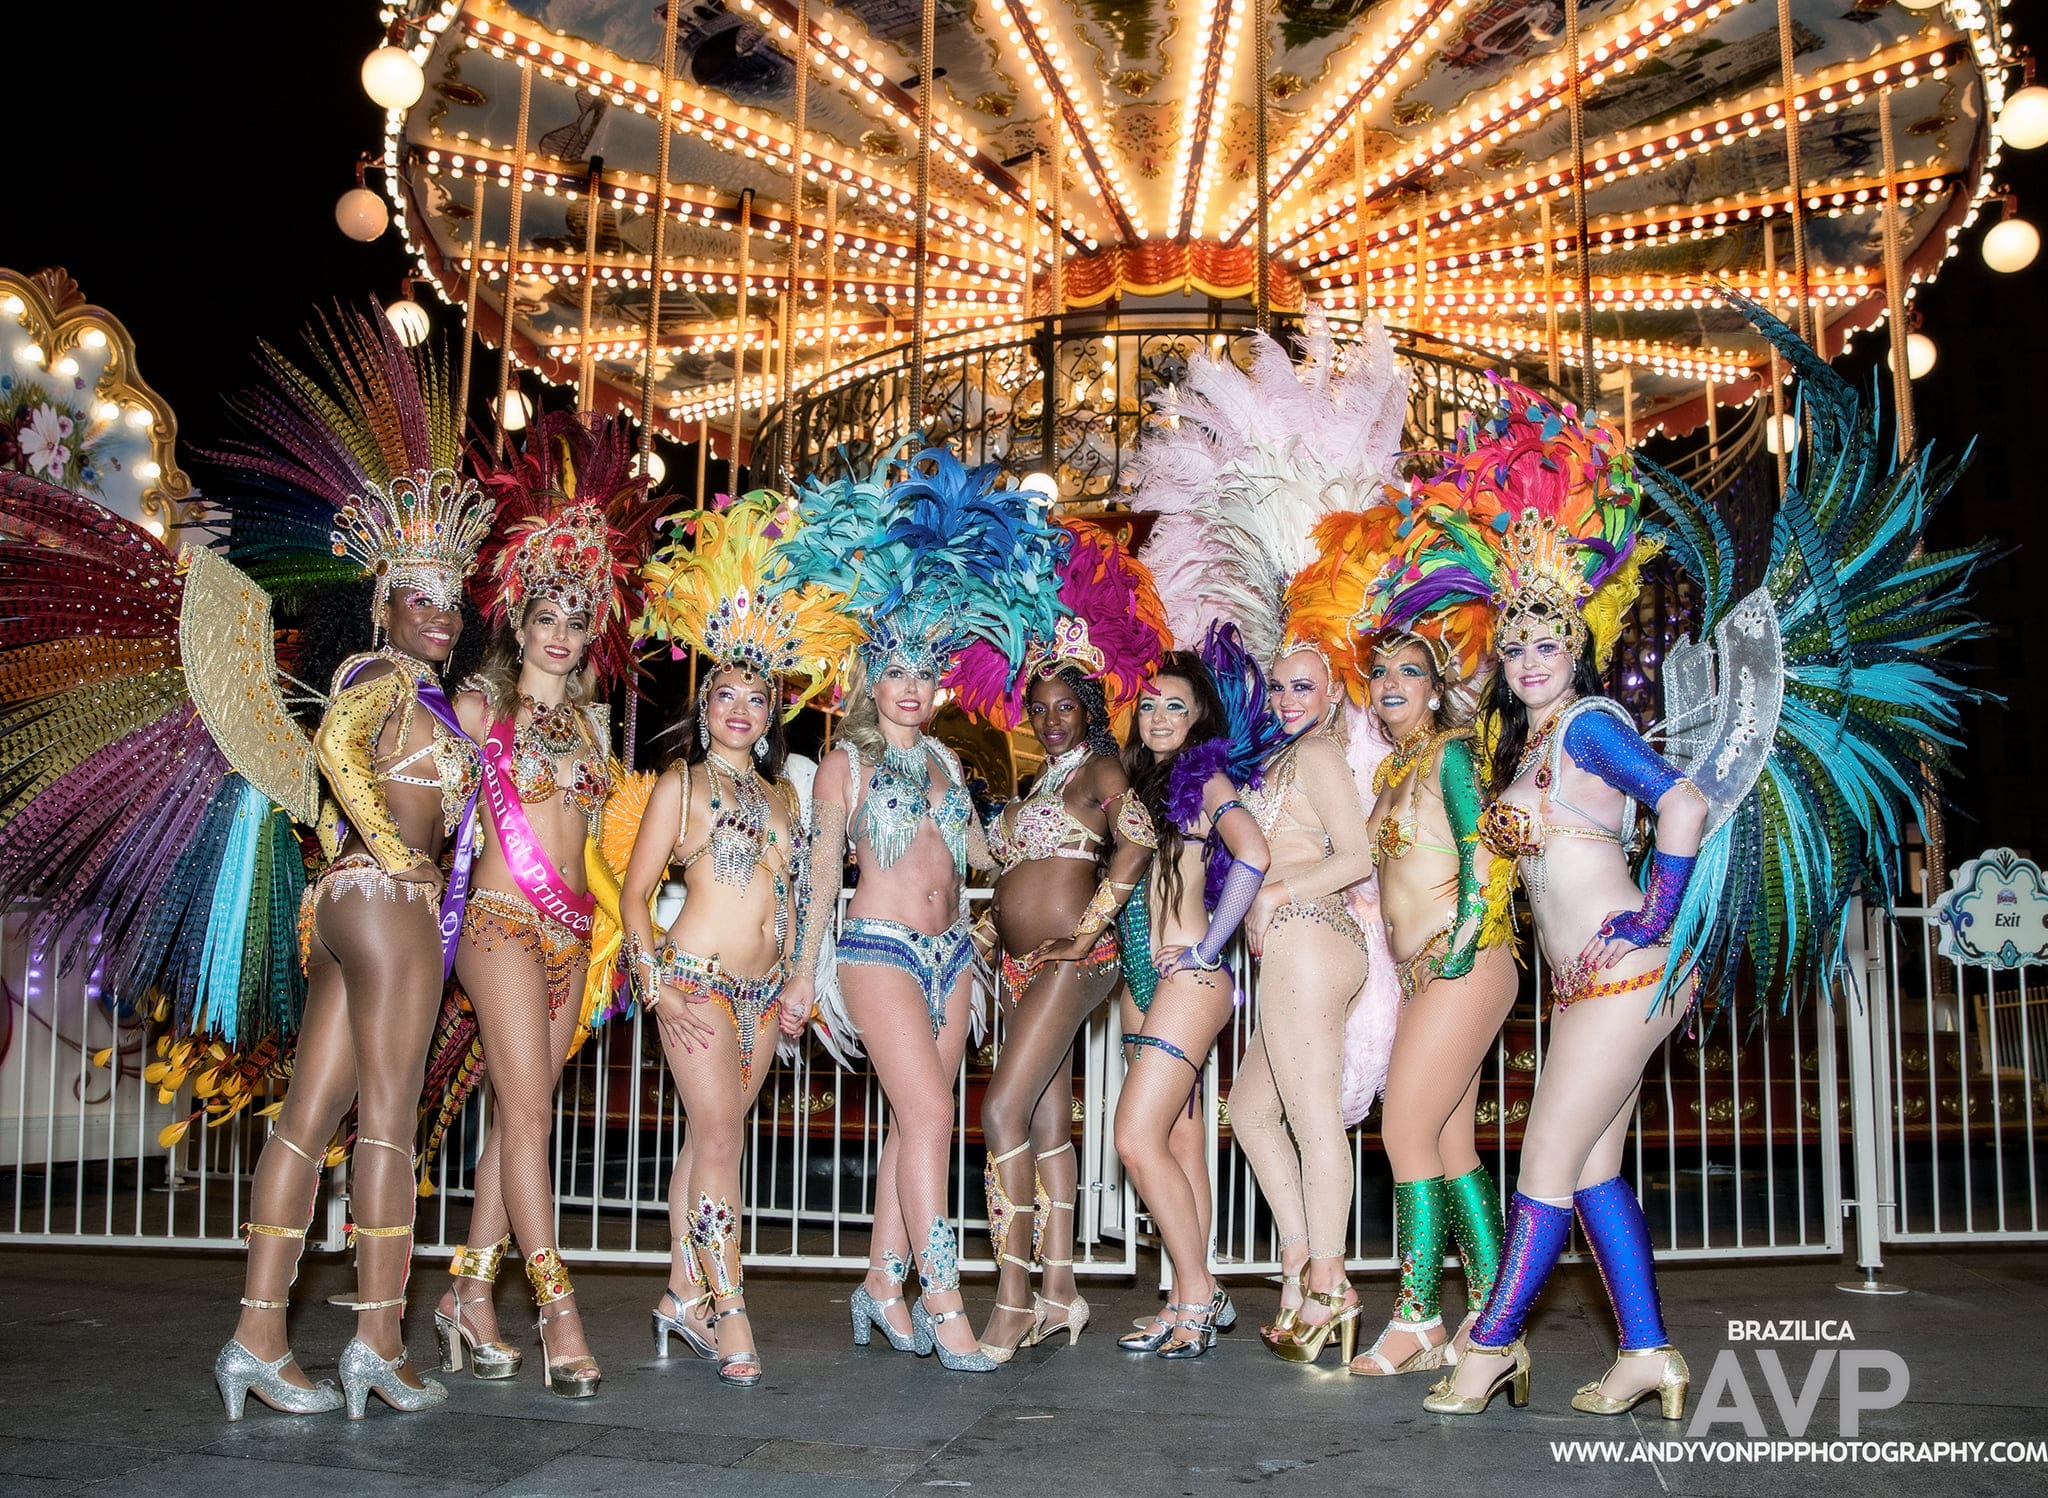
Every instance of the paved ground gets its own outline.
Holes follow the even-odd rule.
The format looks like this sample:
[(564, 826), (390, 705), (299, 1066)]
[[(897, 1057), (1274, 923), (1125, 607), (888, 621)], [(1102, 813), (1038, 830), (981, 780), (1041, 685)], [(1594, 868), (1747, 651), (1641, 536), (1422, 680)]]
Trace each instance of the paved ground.
[[(2028, 1465), (1908, 1461), (1885, 1449), (1872, 1461), (1728, 1460), (1728, 1451), (1639, 1460), (1555, 1453), (1558, 1440), (1683, 1441), (1688, 1431), (1644, 1415), (1606, 1421), (1569, 1410), (1570, 1392), (1605, 1366), (1613, 1335), (1598, 1278), (1585, 1266), (1560, 1271), (1533, 1326), (1534, 1396), (1530, 1409), (1448, 1420), (1420, 1410), (1427, 1376), (1375, 1382), (1342, 1376), (1332, 1351), (1314, 1373), (1280, 1364), (1261, 1349), (1253, 1326), (1275, 1299), (1269, 1283), (1238, 1285), (1244, 1319), (1208, 1359), (1184, 1364), (1121, 1355), (1112, 1339), (1154, 1296), (1132, 1286), (1089, 1284), (1097, 1321), (1076, 1347), (1037, 1348), (993, 1376), (948, 1375), (933, 1361), (848, 1345), (845, 1279), (755, 1272), (749, 1287), (768, 1376), (752, 1391), (717, 1388), (708, 1363), (652, 1358), (646, 1313), (659, 1285), (646, 1271), (582, 1270), (577, 1280), (607, 1377), (596, 1400), (569, 1403), (546, 1394), (533, 1357), (519, 1380), (485, 1385), (459, 1376), (443, 1412), (402, 1417), (373, 1402), (367, 1420), (280, 1417), (254, 1404), (241, 1425), (226, 1424), (210, 1378), (210, 1360), (231, 1327), (241, 1265), (232, 1257), (14, 1248), (0, 1253), (0, 1493), (282, 1498), (286, 1495), (690, 1495), (806, 1498), (978, 1490), (1018, 1495), (1209, 1495), (1257, 1488), (1278, 1495), (1420, 1490), (1444, 1494), (1858, 1495), (1903, 1482), (1925, 1494), (2042, 1493), (2048, 1459)], [(1838, 1294), (1835, 1262), (1671, 1268), (1664, 1277), (1668, 1321), (1695, 1369), (1694, 1411), (1719, 1353), (1730, 1352), (1743, 1377), (1719, 1398), (1726, 1418), (1698, 1440), (1745, 1440), (1735, 1409), (1747, 1388), (1769, 1438), (1789, 1430), (1753, 1343), (1730, 1343), (1728, 1321), (1849, 1318), (1856, 1339), (1838, 1350), (1899, 1355), (1911, 1379), (1905, 1403), (1860, 1416), (1863, 1442), (2048, 1440), (2048, 1390), (2038, 1378), (2048, 1338), (2048, 1251), (1904, 1254), (1889, 1275), (1916, 1293), (1882, 1300)], [(350, 1287), (341, 1261), (309, 1260), (298, 1291), (295, 1341), (314, 1376), (330, 1376), (350, 1322), (322, 1298)], [(1836, 1440), (1845, 1416), (1832, 1370), (1816, 1393), (1807, 1440)], [(433, 1356), (427, 1303), (444, 1281), (423, 1265), (410, 1339), (416, 1358)], [(1819, 1345), (1777, 1344), (1789, 1402), (1802, 1391)], [(971, 1285), (970, 1305), (981, 1311), (989, 1290)]]

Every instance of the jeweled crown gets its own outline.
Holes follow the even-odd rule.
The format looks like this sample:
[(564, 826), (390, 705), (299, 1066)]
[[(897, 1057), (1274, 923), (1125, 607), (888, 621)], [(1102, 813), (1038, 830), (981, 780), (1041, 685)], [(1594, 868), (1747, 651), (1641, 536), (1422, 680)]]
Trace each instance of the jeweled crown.
[(390, 591), (402, 587), (417, 590), (441, 608), (453, 608), (460, 600), (463, 581), (474, 568), (478, 552), (488, 535), (495, 505), (473, 479), (445, 467), (399, 475), (386, 486), (371, 484), (338, 511), (330, 539), (334, 555), (351, 557), (380, 582), (374, 610), (381, 623)]

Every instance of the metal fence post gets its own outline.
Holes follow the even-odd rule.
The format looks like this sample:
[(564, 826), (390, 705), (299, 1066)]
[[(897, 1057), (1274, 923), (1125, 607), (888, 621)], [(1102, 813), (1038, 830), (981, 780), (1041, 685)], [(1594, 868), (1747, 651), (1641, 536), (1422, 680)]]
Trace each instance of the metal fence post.
[(1842, 1200), (1843, 1213), (1853, 1216), (1855, 1262), (1863, 1278), (1839, 1282), (1836, 1288), (1849, 1293), (1880, 1295), (1905, 1294), (1907, 1288), (1881, 1281), (1883, 1216), (1880, 1152), (1888, 1148), (1888, 1117), (1878, 1105), (1873, 1050), (1873, 1009), (1881, 1005), (1888, 1014), (1892, 1000), (1890, 974), (1881, 951), (1873, 956), (1868, 939), (1870, 910), (1859, 896), (1852, 903), (1846, 936), (1848, 980), (1846, 996), (1850, 1082), (1850, 1138), (1854, 1195)]

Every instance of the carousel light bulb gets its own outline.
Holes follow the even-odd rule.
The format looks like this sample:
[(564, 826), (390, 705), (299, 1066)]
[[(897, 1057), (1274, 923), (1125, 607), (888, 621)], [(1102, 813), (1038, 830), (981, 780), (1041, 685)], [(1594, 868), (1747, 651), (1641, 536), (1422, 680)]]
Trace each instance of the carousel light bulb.
[[(649, 450), (644, 461), (644, 471), (653, 485), (658, 485), (664, 481), (666, 474), (666, 465), (660, 454)], [(643, 471), (642, 461), (637, 455), (634, 462), (635, 473)]]
[(1798, 423), (1796, 417), (1786, 414), (1767, 419), (1765, 437), (1767, 450), (1772, 454), (1789, 453), (1796, 444), (1798, 433)]
[[(1937, 347), (1931, 338), (1917, 332), (1909, 335), (1907, 341), (1908, 371), (1909, 379), (1918, 380), (1931, 371), (1937, 361)], [(1895, 367), (1892, 357), (1888, 352), (1886, 362), (1888, 370)]]
[[(503, 412), (503, 425), (506, 432), (517, 432), (525, 429), (533, 413), (531, 401), (522, 391), (515, 388), (508, 392)], [(490, 404), (494, 416), (499, 413), (499, 402), (494, 398)]]
[(401, 343), (408, 347), (418, 346), (427, 337), (431, 327), (430, 315), (421, 304), (408, 298), (393, 303), (384, 310)]
[(347, 190), (338, 200), (335, 209), (335, 219), (341, 231), (351, 239), (366, 243), (376, 240), (386, 229), (389, 219), (388, 209), (379, 194), (363, 185)]
[(379, 47), (366, 56), (361, 66), (360, 75), (363, 88), (372, 101), (388, 110), (409, 108), (421, 98), (424, 88), (424, 74), (420, 65), (402, 48), (388, 44)]
[(1995, 271), (2008, 274), (2015, 273), (2031, 265), (2038, 256), (2041, 245), (2040, 233), (2024, 219), (2012, 218), (2003, 220), (1991, 228), (1982, 241), (1980, 248), (1985, 263)]
[(2008, 96), (1998, 117), (2001, 136), (2006, 145), (2023, 150), (2035, 149), (2048, 142), (2048, 87), (2028, 85)]
[(1026, 474), (1020, 481), (1020, 488), (1044, 496), (1046, 503), (1057, 502), (1060, 493), (1058, 481), (1051, 475), (1043, 472), (1032, 472)]

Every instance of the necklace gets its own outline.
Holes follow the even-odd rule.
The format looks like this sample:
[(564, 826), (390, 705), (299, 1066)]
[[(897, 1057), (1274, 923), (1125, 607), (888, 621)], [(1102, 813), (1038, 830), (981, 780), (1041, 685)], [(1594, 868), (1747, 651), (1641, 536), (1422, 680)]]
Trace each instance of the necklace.
[(1459, 729), (1435, 730), (1425, 726), (1414, 730), (1399, 741), (1375, 771), (1374, 790), (1376, 795), (1404, 781), (1418, 764), (1424, 763), (1441, 744), (1460, 734)]
[(1552, 735), (1568, 704), (1560, 705), (1536, 732), (1531, 735), (1518, 760), (1514, 779), (1519, 780), (1535, 766), (1534, 784), (1541, 790), (1547, 790), (1552, 782), (1553, 774), (1547, 758), (1547, 752)]
[[(774, 844), (777, 836), (769, 823), (768, 798), (759, 776), (750, 768), (737, 770), (716, 753), (708, 753), (705, 761), (713, 770), (710, 781), (710, 807), (713, 813), (711, 840), (714, 879), (720, 883), (743, 888), (748, 885), (764, 848)], [(722, 795), (719, 771), (731, 782), (733, 804), (729, 806)]]
[(531, 697), (521, 693), (521, 704), (530, 719), (514, 731), (513, 774), (514, 788), (522, 801), (532, 803), (551, 799), (557, 791), (556, 761), (577, 751), (582, 743), (575, 709), (567, 704), (540, 705)]
[(880, 867), (889, 868), (907, 852), (930, 808), (931, 756), (922, 738), (908, 749), (887, 745), (862, 805), (873, 851)]
[(1030, 800), (1048, 800), (1060, 796), (1066, 785), (1089, 756), (1089, 747), (1083, 744), (1057, 757), (1046, 765), (1032, 791)]

